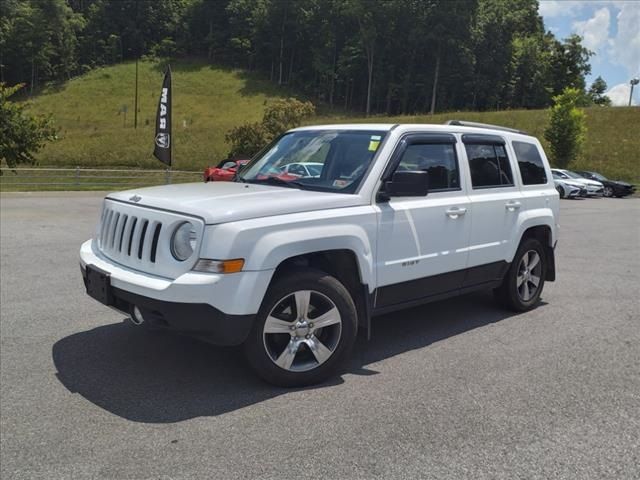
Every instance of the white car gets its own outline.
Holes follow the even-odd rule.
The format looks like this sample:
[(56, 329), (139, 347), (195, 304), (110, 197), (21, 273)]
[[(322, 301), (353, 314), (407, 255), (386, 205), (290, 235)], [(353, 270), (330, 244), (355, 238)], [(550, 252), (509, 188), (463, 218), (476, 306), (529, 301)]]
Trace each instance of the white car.
[(282, 173), (293, 175), (300, 177), (312, 178), (316, 178), (320, 177), (322, 169), (324, 164), (320, 163), (310, 162), (302, 162), (298, 163), (292, 163), (285, 165), (280, 169)]
[[(242, 345), (250, 366), (266, 381), (282, 386), (298, 386), (321, 382), (344, 366), (360, 328), (369, 336), (371, 317), (480, 289), (494, 289), (500, 304), (519, 312), (536, 307), (546, 281), (555, 280), (554, 249), (557, 241), (559, 202), (548, 161), (538, 140), (522, 132), (493, 126), (454, 121), (444, 125), (416, 125), (366, 124), (305, 127), (289, 131), (243, 168), (234, 181), (168, 185), (113, 193), (106, 196), (95, 238), (84, 243), (80, 250), (80, 266), (88, 295), (130, 317), (133, 324), (183, 333), (220, 345)], [(278, 167), (289, 158), (322, 159), (323, 167), (320, 177), (285, 179)]]
[(583, 185), (586, 190), (588, 196), (602, 196), (604, 193), (604, 186), (601, 182), (585, 178), (582, 176), (569, 170), (563, 169), (552, 169), (555, 178), (562, 180), (572, 181), (572, 182)]
[(587, 197), (587, 191), (586, 187), (582, 184), (569, 179), (565, 179), (561, 177), (556, 173), (552, 172), (556, 188), (561, 198), (566, 198)]

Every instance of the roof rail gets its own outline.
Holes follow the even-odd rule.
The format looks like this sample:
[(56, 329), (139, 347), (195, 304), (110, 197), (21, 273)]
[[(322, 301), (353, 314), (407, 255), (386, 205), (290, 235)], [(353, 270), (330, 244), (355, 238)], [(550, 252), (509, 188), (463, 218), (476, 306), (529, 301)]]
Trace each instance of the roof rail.
[(449, 120), (444, 124), (446, 125), (463, 126), (481, 128), (491, 129), (504, 131), (521, 134), (528, 135), (528, 133), (520, 130), (506, 127), (489, 124), (475, 122), (456, 120)]

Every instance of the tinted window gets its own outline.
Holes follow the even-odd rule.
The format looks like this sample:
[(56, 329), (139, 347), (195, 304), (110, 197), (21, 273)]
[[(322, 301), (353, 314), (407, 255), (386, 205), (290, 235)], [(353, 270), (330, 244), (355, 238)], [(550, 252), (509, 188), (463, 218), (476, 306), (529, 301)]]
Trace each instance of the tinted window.
[(522, 179), (524, 185), (541, 184), (547, 184), (547, 179), (543, 162), (536, 145), (524, 142), (520, 142), (514, 141), (512, 144), (515, 151), (518, 164)]
[(513, 186), (513, 178), (508, 158), (505, 149), (503, 145), (479, 144), (465, 144), (467, 154), (471, 173), (472, 183), (474, 188), (488, 187)]
[(438, 190), (455, 189), (459, 189), (459, 175), (454, 146), (453, 144), (410, 144), (406, 149), (398, 166), (396, 171), (411, 171), (422, 170), (428, 172), (429, 184), (429, 190), (433, 191)]

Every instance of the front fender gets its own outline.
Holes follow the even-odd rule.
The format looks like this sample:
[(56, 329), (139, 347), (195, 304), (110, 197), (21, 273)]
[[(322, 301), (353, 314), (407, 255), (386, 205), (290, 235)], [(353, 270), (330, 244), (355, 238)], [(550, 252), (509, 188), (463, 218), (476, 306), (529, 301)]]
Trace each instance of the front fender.
[(339, 224), (341, 225), (320, 226), (288, 229), (271, 232), (262, 236), (254, 246), (248, 258), (246, 265), (246, 270), (269, 270), (274, 269), (286, 259), (297, 256), (315, 252), (331, 250), (348, 250), (354, 253), (357, 259), (361, 282), (370, 285), (374, 285), (373, 254), (369, 239), (365, 231), (360, 226)]

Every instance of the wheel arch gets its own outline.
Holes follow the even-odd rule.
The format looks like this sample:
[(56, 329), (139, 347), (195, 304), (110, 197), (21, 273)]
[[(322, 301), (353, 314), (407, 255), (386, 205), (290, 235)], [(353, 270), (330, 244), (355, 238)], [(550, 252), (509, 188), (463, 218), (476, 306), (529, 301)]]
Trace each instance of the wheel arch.
[[(523, 241), (529, 238), (535, 238), (541, 243), (545, 250), (545, 254), (547, 261), (547, 268), (545, 280), (550, 281), (554, 281), (556, 276), (555, 261), (555, 252), (554, 248), (555, 244), (554, 231), (549, 223), (544, 222), (529, 226), (523, 230), (516, 248), (516, 250)], [(511, 258), (513, 259), (514, 251)]]

